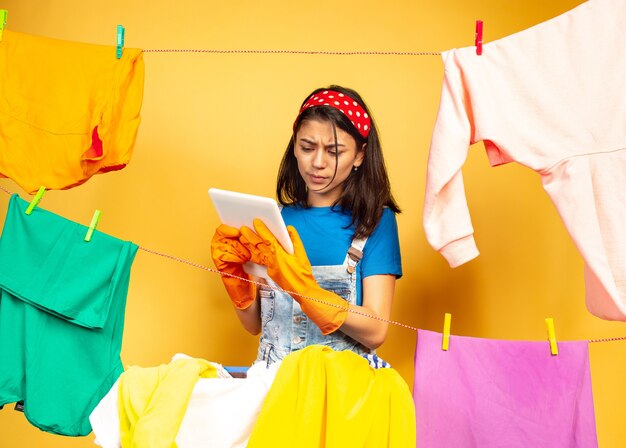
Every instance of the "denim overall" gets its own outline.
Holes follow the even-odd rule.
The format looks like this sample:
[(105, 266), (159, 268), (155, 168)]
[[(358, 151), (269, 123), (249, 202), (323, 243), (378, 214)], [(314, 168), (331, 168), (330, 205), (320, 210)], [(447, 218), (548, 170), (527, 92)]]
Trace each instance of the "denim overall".
[[(283, 358), (293, 351), (300, 350), (307, 346), (316, 344), (330, 346), (334, 351), (350, 350), (358, 354), (365, 356), (374, 352), (338, 330), (328, 335), (324, 336), (318, 327), (301, 309), (300, 305), (287, 293), (274, 289), (278, 286), (268, 279), (268, 287), (262, 287), (259, 292), (261, 307), (262, 332), (256, 362), (265, 361), (268, 365)], [(346, 304), (356, 305), (356, 266), (362, 255), (362, 251), (367, 238), (353, 241), (342, 265), (318, 266), (312, 267), (314, 277), (321, 287), (334, 293), (346, 300)]]

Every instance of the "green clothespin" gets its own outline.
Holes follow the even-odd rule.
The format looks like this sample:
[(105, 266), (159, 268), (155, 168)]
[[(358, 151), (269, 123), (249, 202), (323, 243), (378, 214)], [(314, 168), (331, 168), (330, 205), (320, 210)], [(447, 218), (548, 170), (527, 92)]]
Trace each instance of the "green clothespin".
[(1, 9), (0, 12), (0, 42), (1, 40), (2, 42), (3, 32), (6, 26), (8, 15), (8, 10)]
[(124, 43), (125, 33), (125, 28), (121, 25), (117, 25), (117, 35), (116, 54), (116, 58), (119, 59), (122, 57)]
[(84, 239), (84, 241), (88, 242), (91, 241), (92, 236), (94, 231), (96, 228), (99, 221), (101, 215), (101, 211), (99, 210), (95, 210), (93, 217), (88, 230)]
[(35, 207), (37, 206), (47, 189), (43, 186), (41, 186), (25, 212), (26, 215), (30, 215)]

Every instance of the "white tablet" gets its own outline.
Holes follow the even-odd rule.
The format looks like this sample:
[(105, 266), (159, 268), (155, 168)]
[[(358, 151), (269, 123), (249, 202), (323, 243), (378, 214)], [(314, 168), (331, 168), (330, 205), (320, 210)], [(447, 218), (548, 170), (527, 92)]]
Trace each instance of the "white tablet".
[[(245, 225), (254, 230), (253, 219), (260, 218), (276, 238), (287, 253), (293, 253), (293, 246), (285, 224), (282, 218), (278, 204), (275, 200), (270, 198), (224, 190), (210, 188), (208, 192), (222, 223), (237, 228)], [(266, 278), (266, 267), (252, 263), (245, 263), (244, 270), (250, 274)]]

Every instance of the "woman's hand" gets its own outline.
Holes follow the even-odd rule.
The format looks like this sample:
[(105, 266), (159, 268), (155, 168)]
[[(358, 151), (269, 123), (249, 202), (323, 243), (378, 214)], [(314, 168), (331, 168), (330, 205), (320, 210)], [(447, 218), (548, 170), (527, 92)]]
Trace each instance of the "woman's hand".
[[(211, 254), (216, 267), (221, 272), (245, 279), (249, 280), (250, 278), (243, 268), (243, 264), (251, 260), (251, 256), (250, 251), (239, 241), (240, 233), (238, 229), (222, 224), (216, 230), (211, 242)], [(226, 275), (222, 275), (222, 281), (233, 304), (239, 309), (246, 309), (253, 303), (256, 297), (256, 284), (237, 278)]]
[(251, 261), (267, 266), (268, 275), (284, 290), (290, 294), (300, 305), (303, 311), (311, 320), (317, 324), (323, 334), (328, 334), (337, 330), (343, 323), (347, 316), (349, 305), (347, 301), (335, 294), (320, 287), (313, 276), (311, 265), (302, 242), (296, 230), (291, 225), (287, 228), (294, 247), (294, 254), (288, 254), (261, 220), (255, 219), (253, 223), (255, 231), (245, 226), (241, 228), (240, 242), (250, 251)]
[(312, 268), (302, 242), (295, 228), (289, 225), (287, 229), (294, 248), (294, 254), (287, 253), (271, 232), (260, 219), (255, 219), (253, 223), (255, 231), (245, 226), (241, 228), (241, 242), (249, 252), (252, 262), (267, 266), (268, 275), (284, 290), (298, 292), (306, 289), (312, 284), (317, 285), (312, 273)]

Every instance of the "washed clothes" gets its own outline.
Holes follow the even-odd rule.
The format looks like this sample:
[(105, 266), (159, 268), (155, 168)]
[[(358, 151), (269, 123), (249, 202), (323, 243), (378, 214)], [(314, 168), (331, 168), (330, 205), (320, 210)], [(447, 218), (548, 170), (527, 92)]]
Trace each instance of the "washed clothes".
[(95, 230), (89, 243), (84, 241), (87, 228), (38, 207), (29, 215), (24, 214), (29, 204), (14, 194), (10, 200), (0, 244), (0, 405), (23, 400), (25, 415), (32, 424), (45, 431), (68, 436), (83, 436), (91, 432), (89, 415), (124, 370), (120, 358), (126, 299), (132, 263), (138, 247)]
[(413, 393), (416, 413), (417, 435), (417, 447), (434, 448), (554, 448), (558, 447), (579, 448), (597, 448), (597, 441), (588, 348), (588, 341), (558, 342), (559, 354), (553, 357), (548, 342), (509, 341), (450, 336), (448, 352), (441, 349), (442, 334), (419, 329), (415, 359), (415, 372)]
[(477, 56), (474, 47), (451, 50), (443, 53), (445, 74), (439, 111), (433, 132), (429, 158), (423, 216), (428, 242), (444, 256), (452, 267), (465, 263), (478, 255), (463, 185), (462, 169), (470, 144), (483, 140), (490, 163), (495, 166), (515, 161), (539, 173), (544, 188), (554, 204), (585, 263), (586, 304), (591, 313), (603, 319), (626, 321), (626, 175), (626, 26), (626, 3), (622, 0), (590, 0), (565, 14), (521, 32), (483, 45), (483, 55)]
[(0, 161), (0, 177), (9, 177), (31, 194), (43, 186), (49, 189), (65, 189), (82, 184), (95, 174), (121, 169), (130, 162), (140, 121), (140, 112), (143, 96), (144, 66), (141, 49), (124, 48), (122, 57), (116, 60), (115, 47), (72, 42), (36, 36), (5, 30), (0, 45)]
[(248, 444), (249, 448), (297, 447), (302, 448), (338, 448), (342, 447), (359, 448), (415, 448), (415, 417), (412, 397), (408, 385), (393, 368), (374, 369), (361, 357), (350, 351), (334, 351), (328, 347), (317, 345), (292, 353), (282, 361), (274, 382), (266, 398)]

